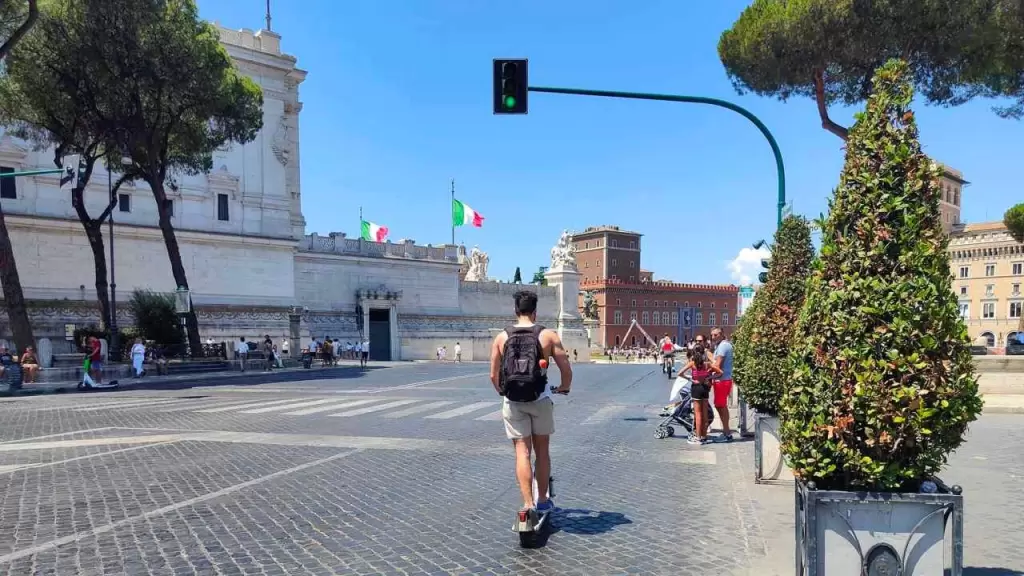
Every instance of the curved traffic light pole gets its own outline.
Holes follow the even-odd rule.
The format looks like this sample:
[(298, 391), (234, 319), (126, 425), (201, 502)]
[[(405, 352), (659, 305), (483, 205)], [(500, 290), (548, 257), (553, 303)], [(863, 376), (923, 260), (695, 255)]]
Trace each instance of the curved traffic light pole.
[(527, 90), (531, 92), (591, 96), (615, 98), (705, 104), (725, 108), (740, 114), (753, 123), (767, 140), (773, 152), (777, 167), (778, 187), (777, 225), (781, 226), (786, 200), (784, 163), (781, 151), (773, 135), (762, 121), (752, 113), (739, 105), (723, 100), (707, 97), (656, 94), (627, 92), (528, 86)]

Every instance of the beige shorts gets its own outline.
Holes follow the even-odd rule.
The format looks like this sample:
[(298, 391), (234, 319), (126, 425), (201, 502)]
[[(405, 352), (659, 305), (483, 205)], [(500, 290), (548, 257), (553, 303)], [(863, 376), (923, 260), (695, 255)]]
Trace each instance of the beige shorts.
[(549, 396), (532, 402), (514, 402), (503, 398), (502, 414), (507, 437), (514, 440), (530, 437), (535, 435), (546, 436), (554, 433), (554, 424), (553, 401)]

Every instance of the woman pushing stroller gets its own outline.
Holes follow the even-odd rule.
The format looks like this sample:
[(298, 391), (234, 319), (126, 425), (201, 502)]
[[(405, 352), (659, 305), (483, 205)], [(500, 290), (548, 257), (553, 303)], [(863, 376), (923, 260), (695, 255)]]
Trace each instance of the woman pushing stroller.
[(689, 372), (689, 379), (691, 383), (691, 397), (693, 402), (694, 420), (694, 430), (688, 439), (689, 444), (704, 444), (708, 442), (707, 434), (710, 423), (708, 416), (709, 409), (708, 405), (712, 379), (721, 375), (722, 371), (711, 362), (702, 340), (697, 342), (688, 354), (688, 361), (685, 367), (678, 372), (680, 379)]

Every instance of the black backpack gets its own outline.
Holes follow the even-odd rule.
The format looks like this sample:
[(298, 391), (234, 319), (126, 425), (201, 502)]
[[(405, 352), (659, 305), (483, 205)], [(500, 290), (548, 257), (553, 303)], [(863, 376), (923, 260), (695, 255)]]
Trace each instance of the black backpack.
[(540, 398), (547, 386), (547, 376), (538, 363), (543, 357), (543, 350), (538, 336), (545, 328), (539, 325), (528, 327), (510, 327), (505, 330), (508, 336), (502, 353), (501, 385), (502, 395), (512, 402), (531, 402)]

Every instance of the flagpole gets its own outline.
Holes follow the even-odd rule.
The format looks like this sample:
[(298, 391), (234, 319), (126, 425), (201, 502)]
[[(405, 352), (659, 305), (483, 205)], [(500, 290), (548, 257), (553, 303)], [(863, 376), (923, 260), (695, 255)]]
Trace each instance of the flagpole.
[[(454, 178), (451, 181), (451, 203), (449, 208), (449, 212), (452, 212), (455, 200), (455, 193)], [(455, 227), (454, 216), (452, 216), (451, 238), (451, 242), (454, 247), (455, 245)]]
[(360, 222), (358, 230), (359, 230), (359, 234), (360, 240), (362, 237), (362, 230), (363, 214), (363, 210), (361, 206), (359, 208), (359, 216)]

